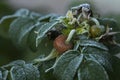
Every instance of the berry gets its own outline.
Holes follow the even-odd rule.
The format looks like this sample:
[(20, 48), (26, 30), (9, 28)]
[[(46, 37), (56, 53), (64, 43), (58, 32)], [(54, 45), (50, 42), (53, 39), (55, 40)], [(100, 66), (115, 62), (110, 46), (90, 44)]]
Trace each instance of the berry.
[(93, 25), (92, 27), (91, 25), (89, 32), (90, 32), (90, 36), (94, 38), (97, 37), (101, 35), (101, 31), (100, 27), (99, 27), (95, 25)]
[(61, 34), (61, 35), (58, 36), (54, 41), (54, 48), (60, 53), (62, 53), (70, 49), (72, 49), (73, 45), (71, 43), (67, 43), (65, 42), (67, 38), (67, 36)]

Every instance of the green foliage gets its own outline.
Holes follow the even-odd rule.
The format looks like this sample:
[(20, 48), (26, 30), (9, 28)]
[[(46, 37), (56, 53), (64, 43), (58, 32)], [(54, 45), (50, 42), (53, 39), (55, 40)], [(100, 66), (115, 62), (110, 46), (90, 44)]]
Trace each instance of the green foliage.
[[(25, 61), (21, 60), (18, 60), (14, 61), (8, 64), (1, 67), (1, 74), (0, 72), (1, 76), (0, 78), (4, 80), (8, 79), (8, 78), (11, 80), (27, 80), (25, 79), (32, 80), (39, 80), (40, 75), (39, 72), (38, 68), (32, 64), (30, 63), (26, 64)], [(8, 71), (10, 76), (11, 77), (8, 77)]]
[[(110, 26), (108, 27), (112, 28), (113, 31), (120, 31), (120, 29), (119, 25), (118, 25), (116, 20), (107, 18), (101, 18), (103, 19), (99, 19), (100, 24), (104, 25), (105, 26)], [(119, 50), (120, 46), (112, 44), (106, 43), (106, 42), (105, 40), (105, 44), (109, 49), (109, 53), (114, 54), (116, 54), (120, 52), (120, 48)], [(114, 38), (117, 43), (118, 41), (117, 45), (118, 44), (120, 43), (120, 35), (119, 37), (120, 34), (116, 34), (115, 36), (114, 34)]]
[(98, 49), (99, 48), (90, 47), (86, 47), (84, 51), (84, 53), (86, 53), (87, 60), (88, 59), (92, 59), (93, 61), (97, 61), (98, 62), (106, 68), (104, 69), (111, 71), (112, 69), (111, 58), (110, 54), (106, 51)]
[(78, 45), (83, 46), (89, 46), (96, 47), (103, 50), (108, 50), (107, 47), (102, 44), (92, 40), (80, 40), (80, 44)]
[[(29, 31), (33, 29), (32, 28), (36, 27), (32, 25), (36, 24), (35, 23), (35, 21), (29, 18), (18, 18), (14, 20), (10, 26), (9, 33), (10, 37), (11, 37), (13, 42), (15, 42), (17, 46), (18, 45), (22, 46), (20, 45), (24, 46), (27, 45), (23, 42), (26, 42), (26, 38), (28, 33), (29, 35)], [(18, 26), (18, 24), (19, 24), (19, 25)], [(22, 27), (21, 28), (21, 26), (22, 26)], [(16, 42), (17, 42), (18, 43), (16, 43)]]
[[(73, 80), (78, 68), (81, 63), (83, 59), (83, 55), (76, 51), (69, 51), (65, 53), (57, 60), (56, 65), (54, 69), (54, 73), (57, 79), (58, 77), (58, 80)], [(63, 65), (62, 67), (60, 66)]]
[(104, 69), (99, 63), (89, 60), (85, 62), (84, 61), (83, 65), (81, 65), (79, 70), (78, 71), (78, 80), (97, 80), (95, 79), (100, 80), (109, 80), (107, 73)]
[(120, 63), (120, 59), (114, 56), (113, 55), (112, 61), (111, 61), (113, 65), (112, 66), (114, 71), (112, 72), (114, 73), (109, 72), (109, 73), (111, 76), (110, 75), (111, 79), (112, 80), (119, 80), (120, 78), (119, 76), (120, 72), (120, 66), (119, 68)]
[(8, 70), (7, 70), (0, 68), (0, 79), (2, 80), (6, 80), (8, 75)]
[(59, 22), (57, 21), (54, 21), (47, 23), (41, 26), (42, 27), (38, 30), (38, 34), (36, 40), (36, 48), (38, 46), (41, 41), (44, 37), (47, 32)]
[[(82, 19), (80, 18), (82, 22), (83, 23), (79, 22), (79, 20), (74, 23), (75, 25), (71, 24), (72, 20), (65, 22), (68, 25), (64, 25), (64, 19), (61, 23), (61, 18), (58, 15), (54, 14), (43, 15), (38, 13), (32, 12), (26, 9), (19, 9), (15, 14), (7, 16), (2, 17), (0, 21), (1, 25), (5, 25), (4, 26), (0, 26), (1, 29), (5, 29), (3, 28), (6, 27), (6, 37), (10, 39), (14, 44), (17, 48), (30, 52), (34, 54), (39, 53), (37, 56), (38, 58), (34, 60), (32, 60), (28, 63), (23, 60), (17, 60), (10, 63), (6, 65), (1, 66), (0, 71), (0, 79), (3, 80), (119, 80), (120, 78), (120, 59), (114, 56), (113, 54), (117, 54), (119, 51), (120, 53), (119, 48), (120, 46), (117, 46), (116, 50), (111, 51), (110, 49), (113, 47), (109, 46), (113, 44), (101, 42), (99, 40), (103, 35), (108, 34), (104, 33), (98, 37), (92, 38), (88, 35), (90, 35), (89, 27), (90, 29), (91, 25), (88, 17), (87, 21), (86, 21), (83, 16)], [(70, 32), (66, 35), (69, 37), (67, 37), (68, 43), (71, 42), (73, 43), (74, 47), (72, 50), (68, 50), (63, 53), (60, 54), (55, 50), (53, 45), (54, 41), (49, 39), (48, 36), (53, 33), (47, 34), (51, 31), (57, 31), (62, 34), (62, 33), (65, 29), (65, 32)], [(95, 24), (99, 27), (102, 25), (104, 26), (106, 30), (105, 31), (107, 32), (107, 27), (112, 28), (113, 28), (113, 31), (117, 31), (116, 27), (117, 25), (115, 21), (110, 19), (96, 19), (95, 17), (95, 19), (100, 25)], [(77, 32), (75, 34), (71, 33), (73, 29)], [(54, 57), (50, 55), (54, 53), (56, 53)], [(67, 15), (69, 19), (71, 16)], [(111, 36), (113, 36), (117, 38), (117, 36), (113, 35)], [(116, 40), (113, 37), (112, 40)], [(54, 50), (53, 53), (52, 52), (51, 54), (52, 50)], [(52, 59), (50, 58), (56, 58), (54, 59), (50, 60)], [(81, 33), (77, 33), (81, 31)], [(119, 50), (116, 52), (114, 51)], [(66, 28), (67, 26), (68, 30)], [(109, 37), (109, 35), (106, 36)], [(114, 45), (113, 48), (114, 50)]]
[(54, 77), (56, 76), (53, 76), (53, 70), (51, 70), (47, 72), (46, 71), (48, 68), (52, 67), (55, 61), (53, 58), (52, 60), (46, 61), (40, 64), (40, 66), (38, 67), (40, 71), (40, 80), (58, 80)]
[(39, 70), (36, 68), (38, 67), (36, 67), (31, 64), (24, 64), (26, 65), (21, 65), (13, 66), (10, 71), (11, 79), (14, 80), (39, 80), (40, 75), (39, 74)]

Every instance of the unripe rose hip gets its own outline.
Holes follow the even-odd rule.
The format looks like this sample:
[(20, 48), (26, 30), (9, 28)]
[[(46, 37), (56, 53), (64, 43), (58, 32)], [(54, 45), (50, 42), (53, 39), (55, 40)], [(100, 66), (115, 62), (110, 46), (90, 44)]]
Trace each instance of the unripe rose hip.
[(101, 34), (101, 29), (95, 25), (93, 25), (92, 27), (91, 25), (89, 32), (90, 32), (90, 36), (94, 38), (100, 36)]

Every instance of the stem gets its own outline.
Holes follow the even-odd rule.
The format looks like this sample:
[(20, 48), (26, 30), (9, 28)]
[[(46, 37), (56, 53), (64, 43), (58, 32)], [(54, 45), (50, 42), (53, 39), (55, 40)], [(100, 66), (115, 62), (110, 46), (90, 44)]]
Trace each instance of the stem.
[(35, 59), (34, 62), (37, 63), (49, 60), (54, 58), (58, 55), (57, 51), (53, 48), (51, 52), (47, 57), (39, 59)]
[(95, 18), (90, 18), (94, 23), (95, 21), (95, 23), (99, 28), (100, 24), (99, 21)]
[(76, 44), (75, 44), (73, 49), (76, 50), (79, 48), (80, 42), (81, 41), (77, 41)]
[(69, 34), (65, 42), (66, 44), (70, 44), (69, 43), (76, 31), (75, 29), (72, 29)]
[(57, 64), (58, 63), (59, 57), (57, 57), (55, 62), (52, 67), (49, 68), (45, 70), (45, 72), (49, 72), (52, 68), (53, 70)]

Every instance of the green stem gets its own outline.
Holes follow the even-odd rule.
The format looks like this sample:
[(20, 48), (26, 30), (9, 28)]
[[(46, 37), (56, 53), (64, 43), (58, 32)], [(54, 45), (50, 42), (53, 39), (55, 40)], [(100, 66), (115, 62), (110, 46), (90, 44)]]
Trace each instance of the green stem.
[(52, 67), (49, 68), (45, 70), (45, 72), (49, 72), (50, 70), (54, 69), (54, 68), (57, 64), (59, 57), (57, 57), (55, 62)]
[(75, 29), (72, 29), (69, 34), (65, 42), (66, 44), (70, 44), (69, 43), (76, 31)]
[(80, 42), (79, 40), (77, 41), (76, 42), (73, 49), (76, 50), (79, 48)]
[(35, 58), (34, 63), (38, 63), (52, 59), (56, 57), (57, 57), (58, 54), (56, 50), (53, 48), (51, 52), (47, 57), (39, 59), (36, 59)]
[(99, 28), (100, 24), (99, 21), (95, 18), (90, 18), (94, 23), (95, 21), (95, 23)]

